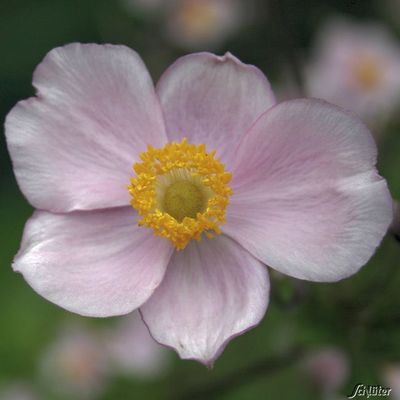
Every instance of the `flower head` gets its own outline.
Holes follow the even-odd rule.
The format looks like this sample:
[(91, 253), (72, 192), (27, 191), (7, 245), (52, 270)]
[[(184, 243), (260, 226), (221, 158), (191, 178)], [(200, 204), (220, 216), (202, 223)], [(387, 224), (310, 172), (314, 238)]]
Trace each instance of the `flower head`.
[(65, 326), (52, 344), (44, 351), (40, 365), (42, 376), (48, 387), (49, 391), (68, 398), (81, 399), (91, 399), (96, 397), (103, 392), (110, 375), (107, 362), (107, 355), (104, 351), (100, 338), (100, 336), (85, 327), (77, 325)]
[(251, 14), (252, 0), (242, 1), (244, 0), (168, 0), (166, 6), (166, 31), (171, 40), (178, 45), (190, 49), (196, 49), (213, 46), (217, 46), (239, 30), (244, 25), (246, 17)]
[(330, 21), (321, 31), (315, 51), (314, 57), (307, 72), (307, 84), (309, 92), (312, 96), (321, 98), (343, 107), (354, 111), (369, 122), (378, 122), (384, 120), (393, 111), (400, 101), (400, 76), (398, 72), (400, 67), (400, 47), (383, 26), (371, 24), (360, 24), (346, 20), (339, 19)]
[(309, 354), (304, 363), (303, 368), (305, 373), (315, 386), (324, 393), (332, 395), (343, 386), (349, 375), (349, 361), (347, 356), (340, 348), (332, 348), (326, 347)]
[(400, 400), (400, 365), (397, 363), (392, 363), (384, 366), (382, 373), (382, 379), (384, 383), (387, 387), (391, 389), (391, 397), (395, 400)]
[(376, 146), (367, 128), (354, 116), (322, 101), (302, 99), (277, 104), (267, 79), (257, 68), (244, 64), (230, 54), (219, 57), (206, 53), (184, 56), (166, 71), (155, 89), (143, 63), (135, 52), (123, 46), (71, 44), (51, 51), (37, 69), (33, 81), (38, 96), (18, 103), (6, 119), (6, 136), (16, 176), (23, 193), (38, 210), (27, 223), (21, 245), (13, 265), (36, 291), (49, 300), (71, 311), (90, 316), (108, 316), (128, 313), (139, 307), (145, 323), (156, 340), (177, 350), (182, 358), (193, 358), (210, 365), (232, 338), (258, 324), (268, 307), (269, 281), (265, 264), (291, 276), (316, 281), (336, 281), (355, 273), (371, 256), (385, 233), (392, 218), (392, 201), (385, 182), (375, 170)]

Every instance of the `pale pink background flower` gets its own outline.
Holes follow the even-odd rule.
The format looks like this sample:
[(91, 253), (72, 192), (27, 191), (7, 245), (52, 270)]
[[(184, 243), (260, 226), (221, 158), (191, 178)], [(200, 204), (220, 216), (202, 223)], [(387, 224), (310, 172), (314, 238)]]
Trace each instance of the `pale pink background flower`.
[(195, 50), (215, 48), (239, 31), (246, 25), (255, 20), (256, 14), (254, 0), (166, 0), (162, 1), (158, 0), (121, 0), (121, 3), (126, 10), (131, 13), (136, 13), (139, 11), (152, 14), (157, 14), (160, 18), (160, 22), (167, 37), (171, 42), (180, 47), (191, 50)]
[[(37, 95), (16, 105), (6, 119), (6, 135), (16, 177), (23, 193), (37, 210), (26, 225), (21, 246), (13, 265), (36, 291), (49, 300), (69, 310), (83, 315), (103, 317), (130, 313), (139, 307), (152, 336), (160, 343), (174, 348), (182, 358), (198, 360), (210, 366), (231, 339), (258, 324), (265, 313), (269, 297), (269, 279), (265, 264), (290, 276), (315, 281), (337, 281), (355, 273), (367, 262), (379, 244), (392, 219), (392, 200), (385, 181), (376, 172), (376, 146), (370, 132), (356, 117), (322, 101), (302, 99), (276, 104), (269, 82), (256, 67), (244, 64), (230, 54), (218, 57), (209, 53), (200, 53), (182, 57), (165, 72), (155, 89), (149, 74), (139, 56), (125, 46), (71, 44), (51, 51), (35, 71), (33, 81)], [(189, 143), (204, 143), (208, 151), (216, 149), (216, 155), (232, 174), (230, 185), (233, 190), (221, 236), (192, 243), (179, 253), (168, 240), (154, 236), (151, 229), (137, 226), (137, 212), (131, 207), (127, 188), (133, 165), (149, 143), (157, 149), (172, 141), (180, 141), (185, 135)]]
[(311, 381), (315, 385), (327, 396), (331, 396), (345, 384), (349, 376), (349, 360), (346, 354), (341, 349), (332, 347), (326, 347), (314, 351), (308, 355), (303, 365), (303, 370)]
[(382, 376), (384, 385), (388, 386), (387, 387), (392, 389), (390, 398), (391, 398), (395, 400), (400, 400), (400, 364), (391, 364), (384, 367)]
[(69, 323), (64, 325), (55, 338), (44, 351), (40, 359), (39, 368), (43, 381), (49, 391), (68, 398), (72, 397), (78, 399), (95, 399), (100, 397), (116, 374), (123, 374), (133, 376), (142, 379), (149, 379), (160, 376), (168, 367), (168, 355), (169, 351), (152, 339), (138, 312), (135, 312), (120, 318), (116, 325), (103, 328), (95, 328), (76, 323)]
[(321, 29), (312, 59), (306, 72), (308, 91), (311, 96), (323, 99), (353, 111), (369, 123), (380, 125), (400, 106), (400, 45), (385, 27), (375, 23), (358, 23), (354, 21), (339, 18), (330, 21)]
[(169, 351), (152, 339), (138, 312), (133, 313), (120, 319), (117, 325), (106, 331), (104, 335), (104, 347), (108, 354), (109, 359), (115, 369), (124, 374), (146, 379), (154, 378), (160, 376), (167, 370), (169, 362)]
[(166, 2), (166, 10), (165, 21), (167, 34), (172, 42), (186, 49), (195, 50), (217, 46), (232, 35), (240, 30), (248, 20), (254, 18), (253, 1), (233, 0), (170, 0)]
[(107, 353), (105, 352), (99, 335), (93, 330), (78, 324), (72, 324), (63, 327), (52, 343), (44, 350), (41, 358), (39, 367), (43, 381), (47, 388), (50, 392), (66, 398), (81, 399), (97, 399), (104, 391), (110, 378), (110, 372)]

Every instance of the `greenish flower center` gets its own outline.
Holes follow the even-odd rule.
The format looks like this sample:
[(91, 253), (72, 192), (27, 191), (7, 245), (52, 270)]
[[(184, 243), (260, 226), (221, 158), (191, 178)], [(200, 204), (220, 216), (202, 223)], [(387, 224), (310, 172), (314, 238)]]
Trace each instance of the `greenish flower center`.
[(186, 217), (196, 218), (197, 214), (203, 212), (207, 205), (207, 199), (202, 189), (195, 183), (185, 180), (179, 180), (174, 182), (166, 189), (163, 201), (163, 210), (180, 222)]

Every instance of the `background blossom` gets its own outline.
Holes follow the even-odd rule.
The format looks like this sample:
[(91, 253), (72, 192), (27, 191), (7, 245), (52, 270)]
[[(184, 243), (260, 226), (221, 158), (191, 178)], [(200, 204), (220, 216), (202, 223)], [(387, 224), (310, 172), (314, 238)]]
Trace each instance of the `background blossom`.
[(355, 111), (359, 116), (372, 124), (380, 124), (387, 121), (390, 116), (398, 107), (400, 103), (400, 77), (398, 72), (400, 68), (400, 45), (392, 36), (386, 27), (375, 22), (359, 23), (344, 19), (337, 18), (329, 21), (322, 27), (317, 38), (313, 56), (306, 72), (308, 92), (311, 96), (324, 99), (347, 109)]
[(98, 398), (103, 393), (110, 378), (111, 371), (108, 364), (107, 354), (104, 350), (98, 334), (85, 327), (76, 324), (64, 327), (55, 339), (43, 353), (40, 366), (42, 377), (50, 393), (63, 398), (90, 399)]

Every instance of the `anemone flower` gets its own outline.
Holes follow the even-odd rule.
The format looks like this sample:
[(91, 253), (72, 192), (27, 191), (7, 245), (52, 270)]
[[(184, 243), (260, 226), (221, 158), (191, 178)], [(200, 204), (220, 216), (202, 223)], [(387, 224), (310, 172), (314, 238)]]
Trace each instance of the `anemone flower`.
[(37, 96), (18, 103), (6, 118), (6, 136), (19, 186), (31, 204), (38, 209), (27, 223), (13, 266), (40, 295), (66, 309), (87, 316), (102, 317), (125, 314), (140, 307), (141, 314), (154, 339), (160, 343), (174, 348), (183, 359), (196, 359), (210, 366), (231, 339), (258, 324), (266, 312), (269, 296), (269, 280), (266, 265), (292, 277), (314, 281), (336, 281), (351, 275), (367, 262), (380, 242), (392, 219), (392, 201), (385, 181), (376, 172), (376, 146), (368, 129), (354, 116), (322, 101), (303, 99), (277, 104), (267, 79), (257, 68), (244, 64), (229, 53), (221, 57), (206, 53), (188, 55), (180, 59), (165, 72), (155, 89), (140, 56), (125, 46), (85, 44), (71, 44), (51, 51), (35, 71), (33, 81)]
[(161, 17), (159, 21), (167, 38), (175, 45), (190, 50), (198, 50), (206, 48), (217, 48), (227, 39), (239, 31), (251, 21), (255, 20), (255, 5), (253, 0), (174, 0), (121, 0), (122, 6), (131, 14), (143, 13)]
[(391, 363), (383, 367), (382, 375), (382, 379), (387, 388), (391, 389), (390, 396), (395, 400), (400, 400), (400, 365), (397, 363)]
[(89, 399), (98, 398), (105, 390), (110, 379), (111, 372), (108, 366), (108, 354), (104, 350), (100, 336), (95, 332), (87, 327), (76, 324), (72, 324), (62, 327), (62, 328), (54, 341), (44, 351), (40, 360), (40, 370), (43, 382), (48, 391), (63, 398), (84, 399)]
[(193, 0), (171, 0), (166, 2), (166, 33), (173, 43), (187, 49), (198, 50), (205, 47), (210, 47), (214, 48), (218, 46), (225, 40), (240, 30), (247, 21), (247, 19), (252, 17), (254, 5), (252, 0), (248, 0), (245, 2), (241, 0), (205, 0), (201, 1)]
[(384, 26), (371, 23), (362, 24), (349, 20), (337, 18), (330, 21), (321, 29), (313, 57), (307, 71), (307, 84), (310, 95), (326, 100), (355, 112), (373, 126), (383, 124), (400, 103), (400, 46)]
[(302, 368), (305, 375), (321, 392), (324, 395), (323, 398), (331, 398), (346, 382), (349, 376), (350, 364), (347, 354), (339, 348), (329, 347), (325, 347), (309, 353), (303, 363)]

